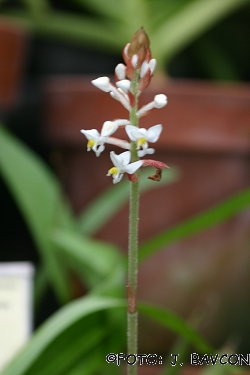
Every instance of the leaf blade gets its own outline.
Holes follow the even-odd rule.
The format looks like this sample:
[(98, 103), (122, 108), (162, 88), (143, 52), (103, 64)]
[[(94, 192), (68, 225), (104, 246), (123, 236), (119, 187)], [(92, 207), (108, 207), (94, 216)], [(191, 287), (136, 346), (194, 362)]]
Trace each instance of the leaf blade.
[(164, 247), (174, 242), (191, 236), (221, 223), (229, 219), (240, 212), (246, 210), (250, 205), (250, 189), (247, 189), (239, 193), (238, 193), (204, 212), (198, 214), (157, 235), (144, 243), (139, 250), (139, 260), (143, 261), (150, 256), (160, 250)]

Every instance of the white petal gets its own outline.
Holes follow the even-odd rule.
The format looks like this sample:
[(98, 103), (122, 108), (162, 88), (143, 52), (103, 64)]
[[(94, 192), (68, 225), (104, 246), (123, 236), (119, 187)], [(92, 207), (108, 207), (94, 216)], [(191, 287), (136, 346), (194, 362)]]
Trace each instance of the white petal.
[(104, 76), (105, 77), (100, 77), (96, 79), (91, 81), (93, 85), (105, 92), (109, 92), (111, 91), (111, 87), (110, 80), (108, 77)]
[(113, 164), (113, 165), (119, 169), (120, 167), (120, 160), (119, 155), (116, 155), (114, 151), (111, 151), (110, 153), (110, 157)]
[(151, 59), (149, 63), (149, 67), (151, 72), (151, 76), (153, 74), (156, 67), (157, 63), (156, 59)]
[(114, 122), (118, 127), (121, 126), (128, 125), (132, 123), (128, 120), (126, 119), (116, 119), (118, 120), (114, 120)]
[(128, 58), (128, 52), (127, 54), (128, 50), (128, 49), (130, 45), (130, 43), (127, 43), (126, 46), (125, 46), (123, 51), (127, 58)]
[(104, 151), (105, 147), (102, 143), (100, 146), (99, 144), (99, 146), (96, 150), (96, 155), (98, 158), (103, 151)]
[(121, 80), (117, 82), (116, 81), (116, 86), (122, 90), (126, 95), (129, 90), (130, 90), (131, 82), (129, 81), (130, 80), (124, 79), (122, 80)]
[(100, 134), (96, 129), (84, 130), (85, 129), (81, 130), (81, 133), (84, 134), (87, 139), (98, 139), (100, 136)]
[(116, 175), (115, 176), (114, 174), (113, 183), (117, 183), (120, 182), (123, 176), (123, 175), (124, 174), (120, 173)]
[(105, 137), (109, 136), (115, 132), (117, 130), (118, 126), (114, 121), (105, 121), (102, 127), (101, 134), (101, 135)]
[(167, 103), (167, 99), (166, 95), (162, 94), (159, 94), (155, 96), (154, 99), (155, 108), (160, 108), (164, 107)]
[(147, 154), (154, 154), (155, 150), (154, 148), (148, 148), (147, 150)]
[(132, 57), (131, 62), (133, 67), (136, 68), (137, 67), (138, 59), (138, 55), (134, 54)]
[(126, 77), (126, 66), (123, 64), (121, 63), (117, 65), (115, 69), (115, 72), (119, 80), (124, 80)]
[(153, 143), (157, 141), (162, 131), (162, 125), (160, 124), (153, 126), (148, 129), (147, 135), (147, 139), (149, 142), (153, 142)]
[(147, 136), (148, 130), (144, 128), (138, 128), (137, 131), (137, 138), (138, 136), (137, 140), (138, 139), (142, 137), (146, 139), (147, 139), (148, 135)]
[(149, 65), (147, 61), (144, 61), (141, 66), (140, 72), (140, 76), (143, 77), (144, 77), (144, 76), (149, 68)]
[(125, 170), (128, 174), (132, 174), (138, 169), (142, 166), (143, 162), (144, 161), (141, 160), (137, 161), (127, 165), (124, 169), (124, 172)]
[(128, 163), (129, 165), (129, 163), (131, 159), (131, 155), (130, 151), (126, 151), (120, 154), (119, 155), (120, 162), (121, 164), (119, 165), (123, 166), (126, 166)]
[(146, 155), (147, 154), (153, 154), (155, 151), (155, 149), (151, 148), (146, 148), (148, 149), (143, 149), (138, 151), (137, 154), (139, 157), (142, 157)]
[(137, 129), (138, 131), (137, 127), (136, 127), (132, 125), (127, 125), (125, 128), (125, 130), (130, 140), (135, 141), (138, 139), (136, 135), (137, 134), (136, 131)]

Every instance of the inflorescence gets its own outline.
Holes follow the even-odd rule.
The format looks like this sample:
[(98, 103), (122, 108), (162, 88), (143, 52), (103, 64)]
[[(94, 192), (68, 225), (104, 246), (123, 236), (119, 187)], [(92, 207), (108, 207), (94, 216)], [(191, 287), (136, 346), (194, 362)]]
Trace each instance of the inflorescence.
[[(131, 182), (137, 180), (135, 172), (142, 166), (151, 166), (156, 168), (156, 176), (161, 176), (161, 170), (169, 167), (160, 161), (145, 159), (147, 160), (139, 160), (147, 154), (153, 154), (155, 150), (149, 147), (148, 143), (154, 143), (158, 140), (162, 130), (162, 124), (158, 124), (151, 127), (149, 129), (141, 128), (132, 123), (130, 115), (130, 120), (124, 119), (117, 119), (113, 121), (105, 121), (100, 132), (96, 129), (86, 130), (81, 130), (87, 139), (87, 151), (93, 150), (97, 157), (104, 151), (106, 143), (118, 146), (126, 150), (118, 155), (113, 151), (110, 152), (110, 157), (114, 166), (109, 170), (107, 175), (113, 177), (113, 183), (119, 182), (125, 173)], [(123, 50), (123, 57), (125, 64), (119, 63), (115, 69), (115, 77), (116, 81), (115, 85), (111, 83), (109, 77), (101, 77), (92, 81), (93, 85), (105, 92), (109, 92), (112, 98), (119, 101), (131, 114), (132, 109), (137, 107), (137, 101), (140, 94), (148, 87), (154, 72), (156, 65), (156, 60), (151, 58), (151, 52), (149, 46), (149, 38), (142, 27), (133, 35), (131, 43), (128, 43)], [(163, 93), (155, 96), (153, 101), (144, 106), (135, 112), (136, 119), (146, 115), (154, 109), (158, 109), (164, 107), (167, 103), (167, 97)], [(111, 137), (119, 127), (124, 127), (130, 141), (120, 139)], [(137, 160), (131, 163), (131, 150), (134, 143), (136, 144)], [(159, 181), (158, 177), (154, 180)]]

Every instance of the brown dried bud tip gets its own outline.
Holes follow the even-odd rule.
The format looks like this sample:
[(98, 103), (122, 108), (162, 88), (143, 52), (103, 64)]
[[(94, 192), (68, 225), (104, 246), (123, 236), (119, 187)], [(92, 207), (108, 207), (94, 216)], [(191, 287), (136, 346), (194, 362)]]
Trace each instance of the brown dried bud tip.
[(143, 27), (140, 28), (140, 29), (133, 34), (131, 42), (128, 48), (127, 54), (130, 59), (133, 55), (140, 53), (140, 50), (145, 50), (149, 49), (150, 42), (148, 37)]
[(150, 179), (158, 182), (161, 181), (162, 175), (162, 169), (159, 168), (157, 169), (155, 174), (148, 177), (148, 179)]

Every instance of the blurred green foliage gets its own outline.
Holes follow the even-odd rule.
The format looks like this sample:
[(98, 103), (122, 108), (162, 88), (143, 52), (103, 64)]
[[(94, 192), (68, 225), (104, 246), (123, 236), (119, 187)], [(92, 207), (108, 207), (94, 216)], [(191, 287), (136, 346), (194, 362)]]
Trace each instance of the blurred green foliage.
[[(241, 9), (245, 9), (249, 20), (249, 0), (118, 0), (108, 0), (104, 1), (98, 0), (65, 0), (59, 3), (51, 0), (18, 0), (13, 7), (4, 1), (0, 5), (0, 11), (3, 16), (13, 19), (26, 25), (35, 34), (45, 38), (54, 38), (76, 44), (77, 43), (108, 52), (120, 53), (125, 44), (129, 42), (134, 32), (143, 25), (150, 37), (153, 55), (158, 61), (158, 72), (164, 72), (169, 70), (169, 66), (174, 57), (195, 41), (200, 40), (195, 52), (207, 71), (215, 78), (237, 78), (237, 73), (222, 49), (216, 44), (218, 32), (211, 43), (211, 38), (199, 39), (206, 32), (230, 15)], [(230, 27), (226, 32), (229, 38), (233, 38), (234, 42), (227, 45), (237, 44), (245, 36), (231, 33)]]

